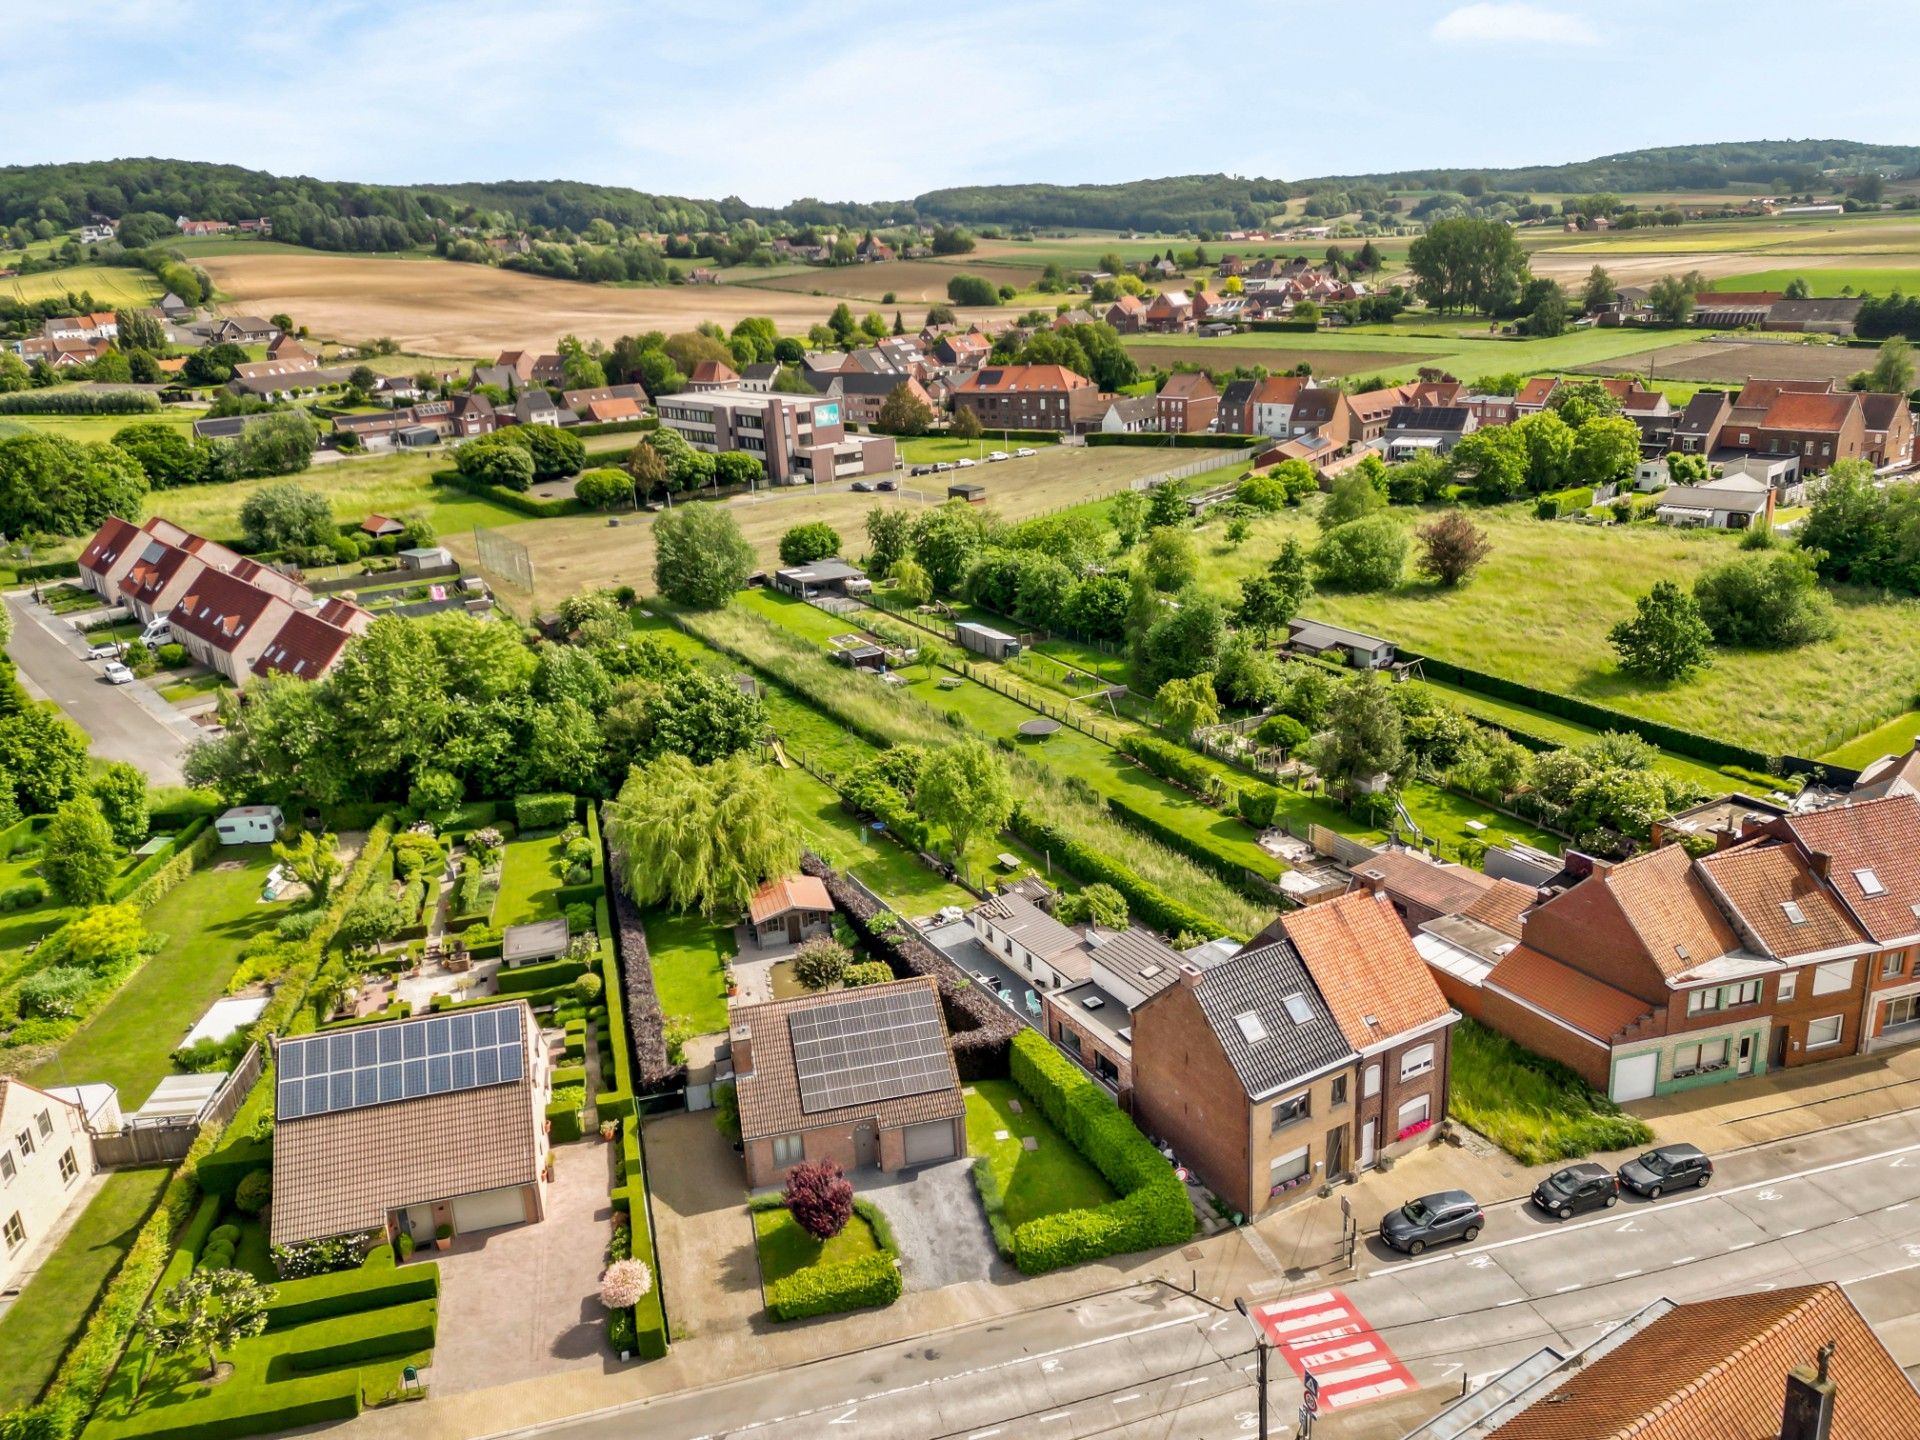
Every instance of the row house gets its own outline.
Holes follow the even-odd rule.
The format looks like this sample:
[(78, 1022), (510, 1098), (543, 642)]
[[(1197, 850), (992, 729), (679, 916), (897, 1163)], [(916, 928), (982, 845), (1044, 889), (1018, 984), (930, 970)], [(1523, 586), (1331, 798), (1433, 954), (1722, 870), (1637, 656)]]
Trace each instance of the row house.
[(116, 339), (118, 334), (117, 318), (114, 312), (93, 312), (85, 314), (51, 317), (42, 322), (42, 338), (49, 340), (78, 340), (91, 341)]
[(1242, 432), (1284, 438), (1294, 435), (1294, 410), (1302, 395), (1313, 387), (1311, 380), (1302, 376), (1281, 375), (1267, 377), (1254, 383)]
[(1159, 429), (1160, 413), (1155, 396), (1128, 396), (1088, 389), (1072, 391), (1069, 396), (1069, 412), (1073, 434), (1129, 434), (1154, 432)]
[(951, 402), (956, 412), (963, 409), (972, 411), (984, 429), (1027, 429), (1063, 432), (1071, 431), (1070, 396), (1077, 391), (1094, 389), (1092, 381), (1061, 365), (1012, 365), (985, 367), (973, 373), (952, 391)]
[(965, 369), (976, 369), (985, 364), (991, 356), (992, 342), (988, 337), (976, 331), (948, 334), (939, 338), (933, 347), (933, 356), (941, 366)]
[(1208, 967), (1183, 962), (1176, 979), (1132, 1010), (1133, 1101), (1136, 1120), (1237, 1212), (1250, 1216), (1418, 1145), (1445, 1113), (1450, 1080), (1450, 1036), (1459, 1015), (1447, 1004), (1393, 913), (1381, 898), (1357, 893), (1284, 915), (1238, 954)]
[(635, 383), (566, 391), (563, 395), (566, 408), (576, 414), (583, 423), (599, 423), (640, 418), (652, 402), (642, 386)]
[(1089, 969), (1088, 979), (1043, 994), (1044, 1032), (1055, 1045), (1115, 1093), (1122, 1109), (1133, 1110), (1132, 1015), (1142, 1004), (1176, 982), (1185, 959), (1151, 932), (1132, 927), (1119, 933), (1090, 929), (1084, 943)]
[(1168, 433), (1182, 433), (1204, 431), (1211, 428), (1220, 408), (1219, 393), (1210, 377), (1202, 371), (1172, 373), (1155, 397), (1158, 411), (1158, 430)]
[(1256, 430), (1254, 416), (1254, 399), (1259, 387), (1263, 382), (1249, 379), (1240, 379), (1229, 382), (1219, 395), (1213, 429), (1218, 433), (1247, 435), (1266, 432)]

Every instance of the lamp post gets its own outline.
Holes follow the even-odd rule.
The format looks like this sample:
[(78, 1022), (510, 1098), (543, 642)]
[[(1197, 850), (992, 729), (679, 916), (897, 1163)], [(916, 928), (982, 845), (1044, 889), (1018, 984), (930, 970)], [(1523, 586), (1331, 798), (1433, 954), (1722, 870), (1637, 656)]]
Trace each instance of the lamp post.
[(1244, 1297), (1236, 1297), (1234, 1302), (1235, 1308), (1248, 1322), (1255, 1334), (1258, 1365), (1258, 1440), (1268, 1440), (1268, 1367), (1269, 1353), (1272, 1347), (1269, 1337), (1251, 1313)]

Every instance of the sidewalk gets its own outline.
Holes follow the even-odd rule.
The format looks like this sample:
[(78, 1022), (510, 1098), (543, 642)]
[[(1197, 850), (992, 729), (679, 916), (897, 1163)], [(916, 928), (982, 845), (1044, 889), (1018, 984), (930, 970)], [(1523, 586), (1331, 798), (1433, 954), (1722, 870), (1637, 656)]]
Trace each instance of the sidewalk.
[(1737, 1149), (1891, 1114), (1920, 1105), (1920, 1046), (1910, 1046), (1804, 1066), (1638, 1102), (1624, 1108), (1650, 1124), (1661, 1142), (1687, 1141), (1710, 1153)]

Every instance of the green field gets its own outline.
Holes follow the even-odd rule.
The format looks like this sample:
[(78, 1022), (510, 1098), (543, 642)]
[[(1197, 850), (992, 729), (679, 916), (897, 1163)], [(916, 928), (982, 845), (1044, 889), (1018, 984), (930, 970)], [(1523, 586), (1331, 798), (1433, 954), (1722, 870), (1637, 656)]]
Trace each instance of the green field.
[(727, 1001), (723, 973), (725, 962), (735, 954), (732, 930), (696, 914), (675, 915), (652, 909), (643, 918), (655, 987), (664, 1016), (684, 1016), (693, 1024), (693, 1034), (717, 1033), (727, 1029)]
[(169, 409), (157, 413), (138, 415), (8, 415), (0, 418), (0, 435), (34, 432), (54, 435), (77, 442), (109, 442), (122, 428), (135, 423), (159, 423), (188, 432), (196, 416), (194, 412)]
[(1805, 280), (1813, 297), (1868, 294), (1885, 295), (1897, 290), (1909, 295), (1920, 292), (1920, 268), (1852, 267), (1789, 268), (1744, 273), (1715, 280), (1711, 288), (1717, 291), (1782, 291), (1795, 279)]
[(1912, 748), (1916, 740), (1920, 740), (1920, 710), (1912, 710), (1896, 717), (1820, 757), (1838, 766), (1859, 769), (1886, 755), (1897, 755)]
[(160, 298), (163, 289), (148, 271), (130, 266), (78, 265), (0, 280), (0, 293), (25, 304), (47, 299), (62, 299), (70, 293), (75, 295), (90, 294), (97, 305), (103, 308), (150, 305)]

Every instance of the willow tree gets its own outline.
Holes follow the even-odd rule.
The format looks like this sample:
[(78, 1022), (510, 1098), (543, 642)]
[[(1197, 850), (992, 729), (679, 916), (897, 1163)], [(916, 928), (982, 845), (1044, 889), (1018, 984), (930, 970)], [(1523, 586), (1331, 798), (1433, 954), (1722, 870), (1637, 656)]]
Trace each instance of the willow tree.
[(748, 752), (740, 752), (701, 767), (677, 753), (669, 753), (633, 771), (607, 812), (609, 840), (620, 857), (620, 877), (630, 897), (641, 906), (662, 903), (677, 911), (695, 911), (708, 916), (741, 910), (765, 880), (795, 870), (801, 857), (797, 831), (767, 768)]

